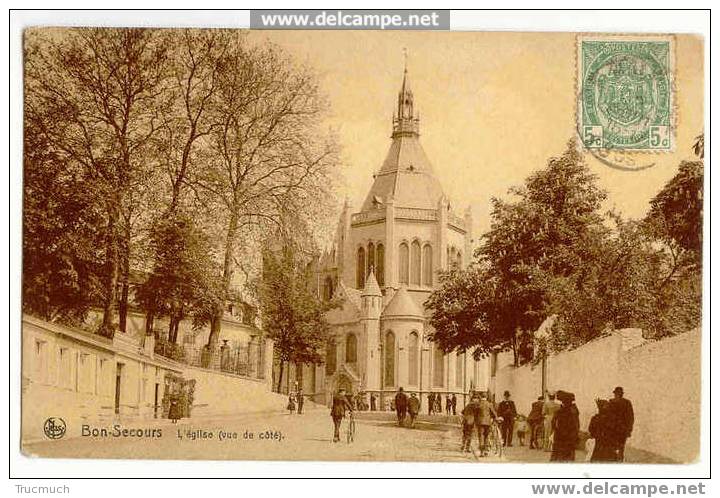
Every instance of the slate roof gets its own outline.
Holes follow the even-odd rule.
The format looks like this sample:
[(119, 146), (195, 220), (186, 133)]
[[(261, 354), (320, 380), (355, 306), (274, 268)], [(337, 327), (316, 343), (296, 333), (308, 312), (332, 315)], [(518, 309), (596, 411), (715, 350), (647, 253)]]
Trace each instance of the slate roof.
[(405, 287), (402, 287), (397, 290), (392, 298), (385, 308), (382, 313), (383, 318), (402, 316), (424, 317), (424, 315), (422, 310), (418, 306), (408, 292)]

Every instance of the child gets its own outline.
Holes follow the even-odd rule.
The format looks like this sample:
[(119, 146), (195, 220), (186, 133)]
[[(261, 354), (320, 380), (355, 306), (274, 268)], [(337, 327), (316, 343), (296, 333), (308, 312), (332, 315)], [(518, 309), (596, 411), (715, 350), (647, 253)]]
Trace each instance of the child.
[(520, 447), (525, 445), (525, 439), (527, 432), (528, 428), (527, 417), (521, 414), (516, 417), (516, 427), (517, 437), (520, 443)]
[(287, 408), (292, 416), (293, 413), (294, 415), (295, 409), (295, 399), (293, 394), (291, 393), (289, 397)]
[(465, 406), (462, 412), (462, 446), (461, 451), (471, 453), (471, 442), (472, 436), (475, 426), (475, 417), (479, 405), (477, 396), (473, 396), (469, 404)]

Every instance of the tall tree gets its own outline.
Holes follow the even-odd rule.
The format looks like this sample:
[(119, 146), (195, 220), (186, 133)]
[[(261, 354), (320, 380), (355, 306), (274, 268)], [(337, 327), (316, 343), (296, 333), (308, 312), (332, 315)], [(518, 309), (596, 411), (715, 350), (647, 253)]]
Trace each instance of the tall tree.
[(549, 159), (547, 167), (529, 176), (522, 188), (510, 189), (515, 198), (512, 202), (493, 200), (492, 225), (476, 255), (498, 281), (499, 305), (504, 312), (499, 325), (509, 340), (517, 364), (520, 360), (521, 339), (527, 341), (548, 314), (547, 309), (548, 296), (543, 281), (549, 278), (577, 275), (576, 284), (581, 287), (586, 277), (587, 262), (595, 259), (602, 250), (602, 240), (608, 234), (599, 209), (607, 195), (597, 184), (597, 178), (589, 170), (573, 139), (562, 156)]
[[(325, 104), (320, 96), (315, 77), (308, 69), (296, 66), (275, 48), (251, 48), (238, 41), (221, 60), (217, 92), (213, 108), (213, 119), (217, 124), (211, 131), (207, 167), (193, 179), (192, 186), (203, 198), (210, 198), (216, 207), (219, 219), (223, 221), (221, 295), (226, 297), (234, 284), (235, 258), (240, 237), (253, 238), (253, 233), (279, 226), (283, 211), (290, 206), (308, 210), (297, 199), (319, 199), (322, 182), (335, 162), (335, 146), (327, 135), (318, 129), (319, 120)], [(220, 333), (222, 306), (218, 306), (213, 320), (207, 347), (214, 351)]]
[(84, 168), (87, 177), (92, 179), (97, 206), (105, 216), (105, 235), (103, 260), (103, 319), (99, 333), (110, 337), (114, 333), (119, 275), (125, 251), (129, 250), (128, 232), (123, 230), (123, 208), (127, 206), (127, 195), (139, 171), (146, 167), (147, 147), (158, 126), (157, 102), (163, 95), (167, 78), (167, 50), (166, 35), (162, 30), (83, 28), (62, 31), (58, 37), (51, 33), (46, 39), (33, 31), (26, 32), (26, 110), (33, 118), (52, 151), (60, 160), (72, 162)]
[(324, 349), (328, 339), (329, 325), (323, 315), (339, 303), (332, 301), (326, 301), (319, 299), (312, 286), (313, 275), (309, 271), (304, 258), (300, 258), (293, 247), (287, 244), (277, 248), (269, 248), (264, 252), (262, 276), (257, 285), (257, 296), (259, 301), (264, 331), (268, 337), (274, 341), (274, 350), (280, 366), (277, 390), (280, 391), (284, 367), (290, 362), (298, 364), (320, 364), (324, 359)]
[(84, 171), (71, 162), (63, 160), (55, 154), (44, 139), (32, 115), (26, 115), (24, 141), (23, 221), (23, 310), (51, 321), (58, 320), (75, 324), (83, 323), (93, 303), (98, 300), (102, 287), (99, 278), (103, 255), (96, 249), (103, 236), (104, 225), (102, 217), (96, 208), (91, 179), (86, 176)]
[(155, 318), (165, 316), (169, 317), (168, 342), (175, 343), (178, 337), (179, 325), (185, 317), (192, 316), (194, 328), (200, 327), (206, 324), (208, 302), (215, 302), (217, 276), (213, 273), (211, 246), (205, 235), (196, 227), (192, 218), (182, 212), (176, 211), (172, 217), (159, 220), (153, 228), (152, 244), (155, 257), (154, 271), (144, 283), (139, 286), (137, 294), (138, 301), (147, 314), (146, 327), (146, 335), (154, 334), (153, 324)]

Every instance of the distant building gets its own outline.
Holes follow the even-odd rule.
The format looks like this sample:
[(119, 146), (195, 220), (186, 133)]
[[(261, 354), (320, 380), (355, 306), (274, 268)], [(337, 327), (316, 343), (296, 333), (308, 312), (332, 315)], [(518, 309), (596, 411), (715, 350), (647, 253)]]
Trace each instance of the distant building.
[(285, 388), (303, 385), (305, 393), (314, 393), (316, 401), (328, 400), (327, 395), (341, 387), (355, 393), (361, 391), (377, 393), (385, 401), (399, 386), (410, 392), (420, 392), (424, 401), (428, 392), (459, 393), (489, 387), (490, 361), (474, 361), (471, 354), (445, 354), (426, 338), (430, 330), (425, 302), (438, 283), (438, 270), (466, 266), (472, 255), (472, 219), (469, 209), (461, 217), (453, 210), (419, 141), (419, 120), (406, 68), (397, 101), (390, 149), (359, 212), (353, 212), (347, 202), (340, 217), (333, 245), (317, 262), (318, 292), (325, 300), (337, 295), (344, 299), (343, 307), (327, 313), (333, 331), (324, 366), (304, 366), (291, 369)]

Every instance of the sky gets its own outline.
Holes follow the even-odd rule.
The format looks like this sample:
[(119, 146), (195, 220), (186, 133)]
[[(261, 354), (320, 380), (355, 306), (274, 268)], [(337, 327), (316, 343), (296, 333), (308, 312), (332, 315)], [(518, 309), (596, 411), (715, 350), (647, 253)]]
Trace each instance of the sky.
[[(404, 48), (408, 52), (407, 65), (416, 108), (420, 113), (420, 139), (438, 177), (459, 214), (470, 204), (476, 238), (489, 228), (491, 197), (506, 198), (509, 187), (520, 185), (530, 173), (545, 166), (549, 157), (561, 155), (576, 129), (576, 35), (569, 33), (314, 31), (255, 31), (249, 36), (257, 41), (270, 40), (318, 72), (321, 90), (328, 97), (330, 108), (325, 125), (337, 134), (341, 147), (343, 186), (338, 193), (339, 203), (347, 196), (357, 212), (390, 146), (391, 120), (403, 74)], [(638, 172), (613, 169), (587, 154), (588, 165), (608, 192), (607, 209), (615, 209), (628, 217), (641, 218), (647, 211), (650, 200), (676, 172), (680, 161), (694, 158), (691, 149), (695, 137), (703, 131), (703, 40), (693, 35), (675, 36), (676, 71), (675, 76), (676, 132), (674, 153), (641, 153), (635, 160), (655, 166)]]

